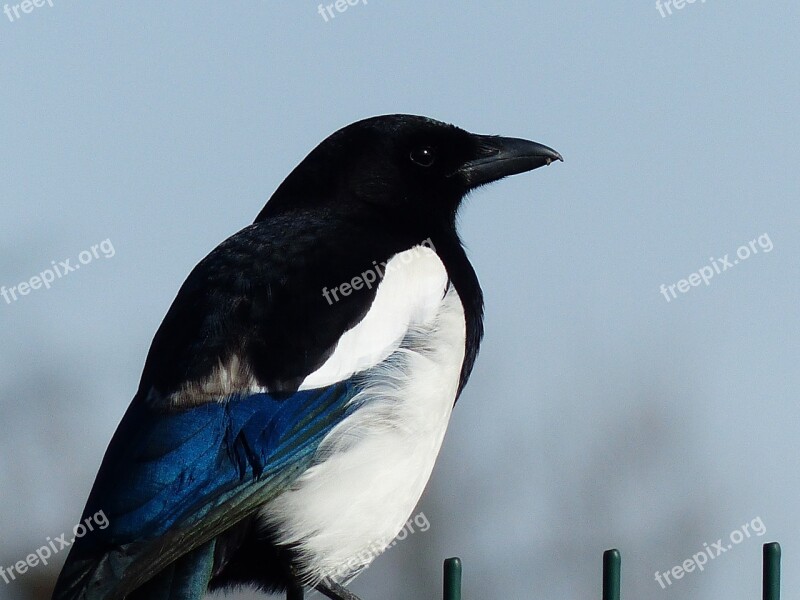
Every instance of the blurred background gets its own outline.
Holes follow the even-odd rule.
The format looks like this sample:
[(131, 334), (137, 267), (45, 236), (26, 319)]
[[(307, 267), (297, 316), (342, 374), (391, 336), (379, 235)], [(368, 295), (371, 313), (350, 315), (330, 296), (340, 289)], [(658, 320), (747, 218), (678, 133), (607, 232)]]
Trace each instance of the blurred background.
[[(389, 549), (351, 587), (365, 599), (440, 598), (442, 558), (463, 557), (465, 598), (572, 599), (599, 597), (602, 551), (615, 546), (622, 551), (624, 598), (756, 598), (759, 594), (761, 543), (782, 542), (785, 598), (800, 590), (798, 435), (800, 239), (797, 3), (697, 2), (659, 9), (653, 1), (531, 3), (363, 1), (331, 16), (315, 2), (140, 2), (123, 4), (53, 1), (0, 16), (0, 286), (13, 287), (68, 258), (81, 269), (0, 304), (0, 564), (7, 568), (75, 525), (108, 442), (136, 388), (150, 340), (188, 271), (215, 245), (249, 223), (287, 173), (324, 137), (350, 122), (376, 114), (399, 112), (429, 115), (477, 132), (527, 137), (557, 148), (567, 161), (473, 193), (461, 213), (461, 232), (486, 294), (486, 338), (470, 383), (459, 402), (431, 482), (418, 508), (431, 524)], [(758, 517), (766, 529), (663, 589), (653, 578)], [(0, 587), (2, 600), (47, 599), (67, 550)], [(773, 244), (669, 301), (660, 291), (765, 234)], [(89, 252), (104, 241), (114, 252)], [(245, 590), (231, 598), (262, 597)]]

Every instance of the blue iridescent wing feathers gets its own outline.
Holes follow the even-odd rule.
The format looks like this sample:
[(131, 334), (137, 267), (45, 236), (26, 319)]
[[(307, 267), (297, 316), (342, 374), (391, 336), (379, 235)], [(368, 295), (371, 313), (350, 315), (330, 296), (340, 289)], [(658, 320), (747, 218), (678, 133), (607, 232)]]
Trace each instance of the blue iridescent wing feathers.
[[(55, 598), (121, 598), (182, 555), (190, 552), (245, 517), (286, 488), (297, 475), (309, 466), (322, 438), (347, 415), (357, 388), (351, 380), (327, 387), (278, 397), (263, 393), (234, 397), (178, 410), (157, 410), (142, 402), (133, 402), (110, 446), (87, 505), (84, 517), (103, 511), (109, 523), (105, 529), (96, 529), (76, 542), (71, 554), (72, 568), (61, 575), (64, 593)], [(80, 595), (69, 595), (69, 589)]]

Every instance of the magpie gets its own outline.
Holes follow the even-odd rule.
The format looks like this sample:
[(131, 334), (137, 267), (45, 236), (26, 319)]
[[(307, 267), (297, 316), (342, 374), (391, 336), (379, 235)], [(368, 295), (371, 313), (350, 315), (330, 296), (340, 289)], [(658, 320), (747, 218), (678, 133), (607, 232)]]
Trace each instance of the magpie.
[(109, 525), (75, 539), (52, 596), (53, 600), (194, 600), (210, 590), (242, 586), (297, 596), (307, 587), (339, 600), (356, 598), (344, 587), (393, 541), (411, 514), (429, 479), (454, 405), (469, 378), (483, 334), (483, 294), (456, 230), (457, 212), (465, 195), (479, 186), (563, 159), (556, 150), (528, 140), (475, 134), (429, 118), (410, 115), (384, 115), (355, 122), (326, 138), (289, 174), (251, 224), (221, 243), (190, 272), (153, 339), (136, 393), (108, 447), (82, 517), (104, 513)]

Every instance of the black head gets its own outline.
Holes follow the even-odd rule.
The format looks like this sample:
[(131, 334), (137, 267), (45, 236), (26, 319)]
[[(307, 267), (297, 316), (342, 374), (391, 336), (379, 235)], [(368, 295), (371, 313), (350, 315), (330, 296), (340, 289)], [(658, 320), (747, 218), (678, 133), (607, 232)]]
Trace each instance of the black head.
[(321, 143), (298, 165), (277, 190), (257, 220), (290, 210), (323, 207), (333, 210), (375, 210), (391, 218), (452, 221), (464, 195), (478, 186), (515, 174), (531, 170), (562, 158), (558, 152), (540, 144), (525, 140), (473, 134), (454, 126), (424, 117), (409, 115), (385, 115), (358, 121), (336, 132)]

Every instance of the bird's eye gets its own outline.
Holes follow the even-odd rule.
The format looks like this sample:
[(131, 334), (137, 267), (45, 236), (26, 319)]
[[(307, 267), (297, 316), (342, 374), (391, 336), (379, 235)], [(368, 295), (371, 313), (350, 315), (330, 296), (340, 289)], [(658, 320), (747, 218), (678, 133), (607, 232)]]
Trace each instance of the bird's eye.
[(412, 150), (410, 157), (411, 161), (423, 167), (430, 167), (434, 162), (436, 157), (434, 149), (431, 147), (427, 146)]

